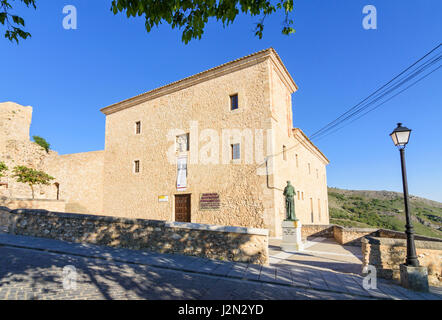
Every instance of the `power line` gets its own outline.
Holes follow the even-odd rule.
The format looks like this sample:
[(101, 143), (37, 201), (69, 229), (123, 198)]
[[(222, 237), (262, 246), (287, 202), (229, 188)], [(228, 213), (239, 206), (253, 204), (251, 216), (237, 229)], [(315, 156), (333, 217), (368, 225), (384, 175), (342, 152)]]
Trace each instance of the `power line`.
[[(442, 54), (430, 59), (407, 74), (406, 73), (420, 62), (437, 50), (442, 45), (441, 43), (396, 76), (367, 97), (334, 120), (329, 123), (313, 134), (309, 139), (312, 140), (316, 140), (321, 139), (331, 134), (356, 121), (384, 104), (424, 79), (442, 67), (441, 65), (434, 69), (400, 91), (362, 114), (348, 123), (330, 132), (329, 131), (344, 122), (359, 114), (401, 86), (410, 81), (442, 59)], [(279, 155), (289, 151), (297, 147), (301, 143), (297, 141), (297, 143), (283, 151), (267, 156), (264, 162), (255, 165), (250, 171), (246, 173), (247, 175), (253, 172), (258, 168), (264, 165), (267, 165), (268, 159)], [(393, 83), (393, 82), (399, 78), (399, 83)], [(404, 76), (400, 80), (400, 76)]]
[(323, 127), (311, 135), (311, 139), (322, 134), (326, 130), (330, 130), (331, 127), (335, 127), (336, 124), (339, 124), (350, 117), (353, 113), (357, 112), (366, 101), (375, 96), (382, 90), (388, 88), (388, 86), (420, 62), (430, 55), (439, 48), (442, 44), (440, 44), (434, 48), (427, 53), (392, 79), (378, 89), (367, 97), (351, 108), (334, 120), (327, 124)]
[[(328, 127), (324, 127), (321, 133), (311, 136), (311, 139), (316, 139), (321, 136), (327, 135), (327, 132), (331, 130), (339, 125), (344, 122), (356, 116), (368, 108), (372, 105), (391, 93), (406, 83), (410, 81), (439, 61), (442, 60), (442, 55), (441, 55), (427, 62), (422, 66), (419, 67), (410, 74), (404, 79), (400, 82), (389, 88), (383, 92), (379, 94), (376, 98), (368, 102), (353, 112), (343, 119), (339, 121)], [(406, 91), (402, 90), (401, 92)], [(437, 70), (438, 68), (434, 69)]]
[[(345, 121), (355, 116), (369, 107), (387, 95), (407, 82), (411, 80), (442, 59), (442, 55), (439, 55), (434, 58), (432, 58), (416, 68), (407, 75), (404, 74), (435, 51), (442, 46), (441, 43), (419, 59), (396, 76), (374, 92), (333, 121), (329, 123), (319, 130), (308, 139), (312, 140), (316, 140), (320, 138), (324, 138), (328, 134), (324, 134)], [(368, 113), (376, 109), (411, 87), (425, 78), (440, 68), (439, 66), (407, 87), (381, 103), (350, 122), (351, 123), (361, 118)], [(283, 151), (267, 156), (266, 159), (277, 156), (283, 153)], [(285, 150), (286, 152), (296, 148), (299, 144), (299, 142)], [(405, 75), (397, 85), (392, 83), (403, 75)], [(255, 169), (267, 163), (267, 160), (262, 163), (257, 165)], [(329, 134), (333, 133), (344, 127), (345, 125), (329, 133)], [(371, 101), (365, 102), (373, 97), (377, 98)], [(320, 135), (319, 132), (323, 132)]]
[(334, 130), (328, 134), (318, 138), (315, 140), (317, 141), (327, 136), (332, 134), (350, 124), (356, 121), (372, 111), (373, 111), (392, 99), (404, 91), (408, 89), (416, 84), (428, 76), (442, 67), (442, 65), (441, 65), (417, 80), (407, 87), (394, 95), (381, 103), (372, 108), (355, 119), (348, 123)]

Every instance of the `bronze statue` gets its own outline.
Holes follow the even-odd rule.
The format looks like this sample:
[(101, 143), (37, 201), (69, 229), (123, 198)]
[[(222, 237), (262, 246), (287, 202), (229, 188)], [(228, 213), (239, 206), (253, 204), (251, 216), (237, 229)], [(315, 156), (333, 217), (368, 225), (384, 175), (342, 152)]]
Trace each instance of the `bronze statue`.
[(294, 196), (296, 195), (295, 188), (292, 186), (290, 181), (287, 181), (287, 185), (284, 190), (283, 195), (285, 196), (286, 204), (286, 219), (292, 221), (297, 220), (296, 217), (295, 213)]

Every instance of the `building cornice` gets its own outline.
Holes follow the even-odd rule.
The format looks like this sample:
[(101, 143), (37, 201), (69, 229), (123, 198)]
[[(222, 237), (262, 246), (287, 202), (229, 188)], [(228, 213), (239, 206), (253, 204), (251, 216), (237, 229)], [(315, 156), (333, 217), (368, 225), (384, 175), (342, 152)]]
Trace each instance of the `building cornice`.
[(319, 148), (314, 145), (311, 141), (304, 133), (301, 129), (297, 128), (293, 128), (293, 135), (295, 139), (296, 139), (314, 154), (326, 165), (330, 163), (329, 159), (319, 150)]
[(156, 98), (179, 91), (203, 82), (255, 65), (270, 59), (282, 80), (292, 93), (296, 91), (298, 87), (287, 70), (279, 56), (273, 48), (269, 48), (235, 60), (196, 74), (147, 92), (136, 96), (111, 105), (100, 110), (106, 115), (111, 114), (131, 107)]
[(271, 48), (267, 50), (271, 50), (273, 54), (270, 57), (276, 72), (282, 81), (287, 87), (289, 90), (291, 94), (297, 91), (298, 87), (291, 76), (281, 59), (277, 53), (273, 48)]

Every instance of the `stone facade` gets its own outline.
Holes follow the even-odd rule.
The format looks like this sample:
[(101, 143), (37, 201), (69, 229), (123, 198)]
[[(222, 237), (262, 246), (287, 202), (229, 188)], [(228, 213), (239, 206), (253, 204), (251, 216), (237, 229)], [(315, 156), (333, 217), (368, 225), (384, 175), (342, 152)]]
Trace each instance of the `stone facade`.
[[(404, 263), (406, 259), (406, 255), (407, 247), (405, 239), (380, 238), (368, 236), (362, 239), (362, 244), (363, 266), (372, 265), (377, 269), (377, 275), (382, 278), (393, 279), (400, 282), (400, 264)], [(430, 241), (415, 240), (416, 252), (420, 265), (428, 268), (428, 280), (430, 285), (435, 286), (442, 287), (442, 241), (434, 239)]]
[(6, 207), (10, 209), (43, 209), (52, 211), (57, 212), (65, 212), (66, 208), (66, 204), (65, 201), (59, 200), (35, 199), (24, 199), (4, 198), (0, 198), (0, 207)]
[(223, 227), (210, 225), (170, 222), (150, 220), (121, 218), (63, 213), (52, 213), (45, 210), (13, 210), (9, 212), (3, 211), (3, 220), (7, 220), (8, 231), (13, 234), (49, 238), (80, 243), (90, 243), (115, 247), (122, 247), (131, 249), (144, 250), (162, 253), (173, 253), (204, 257), (206, 258), (262, 264), (268, 264), (268, 230), (236, 227)]
[[(296, 214), (302, 223), (325, 224), (329, 223), (327, 197), (326, 174), (327, 159), (308, 139), (300, 129), (293, 128), (291, 96), (298, 88), (275, 51), (268, 49), (209, 70), (102, 109), (106, 117), (106, 132), (104, 178), (104, 213), (115, 216), (175, 221), (175, 194), (191, 194), (191, 222), (263, 228), (269, 229), (272, 236), (281, 236), (281, 221), (286, 217), (282, 192), (287, 180), (291, 180), (300, 195), (296, 199)], [(187, 158), (187, 187), (185, 191), (177, 191), (177, 165), (172, 161), (177, 154), (170, 155), (175, 147), (175, 135), (189, 133), (189, 152), (180, 155)], [(222, 201), (218, 210), (200, 210), (199, 199), (203, 193), (217, 193)], [(228, 150), (230, 144), (240, 143), (242, 159), (222, 162), (225, 142)], [(217, 155), (205, 163), (208, 143), (214, 138), (218, 139), (218, 144), (209, 152)], [(239, 107), (235, 111), (230, 109), (230, 96), (238, 94)], [(240, 134), (225, 140), (224, 131), (237, 129)], [(133, 167), (134, 161), (139, 161), (141, 171), (135, 174)], [(158, 202), (158, 196), (168, 196), (169, 202)], [(141, 123), (141, 134), (136, 134), (136, 122)]]
[[(190, 222), (206, 224), (237, 226), (268, 229), (272, 236), (281, 236), (281, 222), (286, 218), (282, 192), (287, 180), (291, 180), (298, 193), (295, 199), (296, 215), (303, 224), (325, 225), (329, 223), (326, 172), (327, 159), (298, 128), (293, 128), (292, 95), (298, 88), (276, 52), (270, 48), (200, 73), (102, 109), (106, 117), (105, 150), (71, 155), (59, 155), (51, 150), (48, 154), (29, 139), (29, 128), (33, 109), (10, 103), (0, 104), (0, 131), (7, 137), (0, 141), (0, 161), (5, 161), (10, 168), (17, 164), (24, 164), (45, 171), (57, 179), (52, 182), (59, 184), (58, 192), (55, 185), (38, 188), (37, 199), (58, 199), (66, 201), (66, 211), (119, 217), (176, 221), (176, 196), (182, 194), (190, 195)], [(14, 182), (10, 177), (5, 177), (8, 188), (0, 186), (0, 196), (11, 198), (30, 198), (30, 190), (28, 186)], [(177, 157), (187, 159), (187, 184), (185, 190), (177, 190)], [(205, 210), (200, 207), (200, 198), (205, 194), (217, 194), (220, 204)], [(177, 137), (187, 133), (189, 148), (176, 153)], [(233, 160), (230, 146), (240, 144), (240, 159)], [(231, 110), (231, 95), (238, 95), (238, 109)]]

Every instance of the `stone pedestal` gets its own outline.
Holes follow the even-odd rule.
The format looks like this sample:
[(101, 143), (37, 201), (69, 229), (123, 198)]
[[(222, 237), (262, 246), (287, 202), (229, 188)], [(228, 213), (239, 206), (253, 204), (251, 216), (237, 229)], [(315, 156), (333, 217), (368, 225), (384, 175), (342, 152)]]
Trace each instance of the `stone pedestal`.
[(301, 235), (301, 229), (302, 225), (299, 220), (285, 220), (282, 224), (282, 229), (283, 233), (281, 247), (282, 250), (291, 252), (295, 251), (300, 251), (304, 250)]
[(402, 264), (400, 266), (400, 275), (401, 285), (406, 288), (417, 291), (427, 292), (429, 291), (428, 276), (428, 268), (421, 266), (417, 267), (409, 266)]

